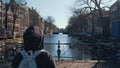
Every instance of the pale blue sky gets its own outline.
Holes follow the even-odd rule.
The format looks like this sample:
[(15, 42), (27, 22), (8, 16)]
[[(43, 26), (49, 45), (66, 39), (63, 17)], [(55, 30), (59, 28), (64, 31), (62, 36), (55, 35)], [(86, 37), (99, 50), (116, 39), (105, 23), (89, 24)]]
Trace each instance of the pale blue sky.
[(73, 5), (75, 1), (76, 0), (26, 0), (28, 4), (28, 6), (34, 7), (34, 9), (36, 9), (44, 19), (45, 18), (48, 16), (53, 16), (51, 17), (55, 18), (55, 22), (54, 23), (57, 27), (61, 28), (65, 28), (65, 27), (68, 23), (68, 19), (70, 16), (71, 15), (70, 10), (71, 6), (73, 6)]

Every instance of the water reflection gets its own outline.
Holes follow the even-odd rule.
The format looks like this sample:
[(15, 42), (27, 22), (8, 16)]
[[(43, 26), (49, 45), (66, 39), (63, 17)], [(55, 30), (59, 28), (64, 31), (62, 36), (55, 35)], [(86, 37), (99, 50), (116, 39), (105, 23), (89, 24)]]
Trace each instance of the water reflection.
[(57, 58), (57, 53), (58, 45), (58, 41), (60, 41), (61, 56), (62, 58), (71, 60), (74, 59), (90, 59), (90, 54), (89, 53), (85, 53), (83, 49), (82, 49), (80, 44), (79, 46), (80, 41), (74, 38), (70, 37), (69, 36), (65, 34), (66, 35), (62, 34), (57, 34), (53, 35), (45, 37), (44, 41), (45, 45), (45, 49), (49, 51), (53, 56)]

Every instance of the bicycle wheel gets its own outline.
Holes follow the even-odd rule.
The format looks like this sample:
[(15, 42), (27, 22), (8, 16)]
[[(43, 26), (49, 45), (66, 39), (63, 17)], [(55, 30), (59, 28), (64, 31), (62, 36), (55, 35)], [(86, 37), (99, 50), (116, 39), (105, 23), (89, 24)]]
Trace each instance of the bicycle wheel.
[(8, 61), (13, 61), (14, 57), (17, 53), (17, 51), (13, 49), (8, 49), (6, 52), (6, 57)]

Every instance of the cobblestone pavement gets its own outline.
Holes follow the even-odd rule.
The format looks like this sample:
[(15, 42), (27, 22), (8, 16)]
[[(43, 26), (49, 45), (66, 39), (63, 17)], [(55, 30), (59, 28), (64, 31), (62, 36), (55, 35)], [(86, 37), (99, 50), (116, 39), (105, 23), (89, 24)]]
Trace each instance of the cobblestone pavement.
[[(60, 62), (56, 61), (56, 64), (57, 68), (120, 68), (120, 63), (106, 62), (102, 62), (98, 64), (97, 61), (90, 61), (92, 60), (88, 61), (77, 60), (75, 61), (58, 61)], [(11, 62), (9, 62), (6, 60), (0, 60), (0, 68), (11, 68)]]

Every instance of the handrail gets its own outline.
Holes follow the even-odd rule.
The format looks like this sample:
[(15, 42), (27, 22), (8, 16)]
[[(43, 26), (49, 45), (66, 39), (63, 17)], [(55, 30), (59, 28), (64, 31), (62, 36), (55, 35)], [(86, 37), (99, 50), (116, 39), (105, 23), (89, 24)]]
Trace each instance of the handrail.
[[(77, 44), (84, 45), (93, 45), (91, 44), (99, 45), (97, 44), (104, 45), (113, 45), (113, 43), (79, 43)], [(73, 43), (60, 43), (59, 44), (66, 45), (71, 45)], [(57, 44), (59, 43), (44, 43), (45, 44)]]
[[(76, 45), (75, 46), (81, 46), (83, 47), (79, 47), (82, 48), (79, 50), (83, 51), (81, 49), (85, 50), (86, 52), (90, 51), (88, 46), (88, 49), (86, 46), (84, 47), (82, 46), (87, 45), (89, 46), (90, 45), (96, 46), (103, 45), (107, 46), (107, 45), (111, 47), (112, 48), (116, 47), (112, 45), (115, 45), (112, 43), (80, 43)], [(60, 58), (68, 58), (77, 59), (78, 57), (78, 59), (82, 57), (78, 56), (74, 56), (70, 55), (71, 56), (65, 56), (63, 55), (68, 53), (66, 52), (68, 52), (70, 48), (66, 48), (68, 49), (62, 49), (65, 50), (61, 52), (63, 52), (60, 56)], [(74, 46), (74, 45), (71, 44), (73, 43), (64, 43), (58, 42), (60, 43), (49, 43), (45, 42), (44, 45), (48, 45), (46, 44), (51, 45), (57, 45), (61, 46), (61, 47), (65, 45), (66, 47), (66, 45), (69, 46)], [(24, 44), (21, 42), (15, 42), (13, 43), (9, 42), (4, 43), (7, 45), (8, 44)], [(92, 58), (97, 58), (95, 57), (91, 56), (93, 57), (89, 57)], [(56, 57), (56, 55), (53, 56)], [(120, 47), (120, 46), (119, 45), (119, 47)], [(74, 50), (74, 47), (73, 48)], [(76, 47), (76, 48), (77, 48), (78, 47)], [(56, 49), (57, 51), (57, 48)], [(91, 50), (92, 50), (92, 49), (91, 48)], [(97, 49), (96, 48), (96, 50), (97, 50)], [(81, 53), (81, 55), (82, 55), (82, 54)]]
[[(102, 43), (77, 43), (81, 45), (83, 44), (84, 45), (90, 45), (94, 44), (99, 45), (97, 44), (104, 45), (113, 45), (113, 43), (106, 43), (100, 42)], [(21, 42), (5, 42), (5, 44), (17, 44), (15, 43), (20, 44), (24, 44)], [(73, 43), (61, 43), (58, 44), (64, 45), (71, 45)], [(45, 44), (57, 44), (59, 43), (44, 43)], [(119, 43), (118, 45), (120, 45)]]

